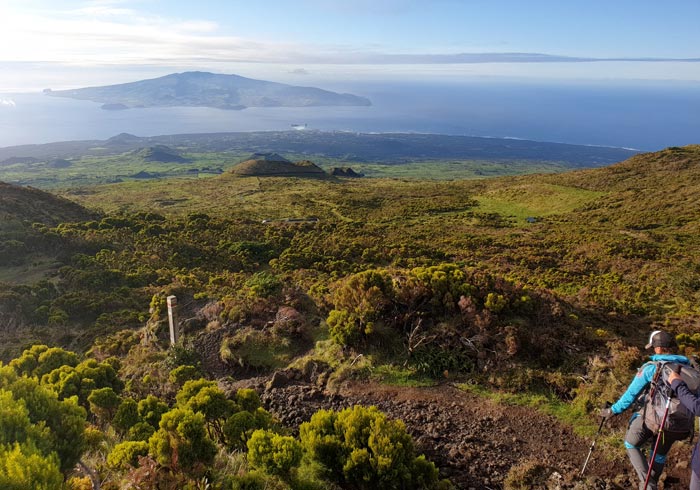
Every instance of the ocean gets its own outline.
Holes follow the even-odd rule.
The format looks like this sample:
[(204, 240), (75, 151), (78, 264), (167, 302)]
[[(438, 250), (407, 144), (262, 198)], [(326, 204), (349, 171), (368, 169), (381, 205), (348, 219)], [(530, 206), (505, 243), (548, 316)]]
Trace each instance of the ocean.
[(40, 93), (0, 94), (0, 146), (42, 143), (69, 140), (105, 139), (123, 132), (144, 136), (184, 133), (283, 130), (305, 125), (309, 129), (363, 132), (415, 132), (514, 138), (577, 144), (621, 147), (652, 151), (666, 147), (700, 143), (700, 82), (554, 82), (475, 79), (466, 81), (384, 82), (335, 82), (320, 87), (368, 97), (374, 104), (370, 107), (251, 108), (239, 112), (205, 108), (156, 108), (115, 111), (102, 110), (99, 103), (47, 96)]

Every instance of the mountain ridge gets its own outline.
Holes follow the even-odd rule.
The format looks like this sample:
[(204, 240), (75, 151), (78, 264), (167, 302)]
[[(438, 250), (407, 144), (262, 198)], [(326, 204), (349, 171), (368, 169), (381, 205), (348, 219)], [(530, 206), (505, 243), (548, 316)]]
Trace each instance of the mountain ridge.
[(371, 106), (369, 99), (350, 94), (341, 94), (314, 87), (304, 87), (248, 78), (233, 74), (218, 74), (207, 72), (194, 71), (170, 74), (162, 77), (118, 84), (57, 91), (48, 89), (44, 91), (48, 96), (65, 97), (102, 103), (104, 109), (115, 109), (186, 106), (193, 107), (208, 107), (229, 110), (240, 110), (249, 107), (299, 107), (322, 106)]

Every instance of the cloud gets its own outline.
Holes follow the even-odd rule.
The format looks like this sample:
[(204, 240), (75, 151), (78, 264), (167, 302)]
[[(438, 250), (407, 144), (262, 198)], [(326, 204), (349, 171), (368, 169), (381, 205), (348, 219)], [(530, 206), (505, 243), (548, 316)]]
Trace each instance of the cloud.
[(298, 4), (305, 5), (305, 8), (344, 14), (351, 14), (361, 16), (373, 16), (379, 14), (396, 14), (408, 12), (416, 10), (435, 8), (436, 4), (441, 4), (458, 3), (464, 0), (431, 0), (428, 2), (424, 0), (317, 0), (297, 0)]
[(0, 98), (0, 108), (5, 107), (12, 107), (12, 108), (16, 107), (16, 103), (11, 99), (6, 99)]
[[(110, 65), (194, 66), (209, 63), (246, 62), (251, 63), (308, 64), (368, 64), (372, 65), (425, 64), (528, 63), (597, 61), (590, 58), (578, 58), (530, 53), (442, 53), (426, 54), (385, 52), (381, 46), (356, 46), (314, 45), (291, 42), (277, 42), (223, 35), (219, 23), (206, 19), (186, 19), (168, 18), (144, 13), (131, 8), (132, 2), (120, 0), (92, 0), (81, 3), (78, 8), (29, 10), (21, 7), (21, 3), (11, 0), (0, 18), (0, 62), (54, 62), (73, 65), (97, 66)], [(351, 9), (369, 13), (373, 9), (394, 10), (423, 8), (422, 0), (349, 0), (345, 1), (299, 0), (301, 6), (324, 5), (326, 9)], [(433, 0), (447, 3), (457, 0)]]
[(90, 65), (131, 63), (154, 64), (185, 63), (198, 60), (264, 62), (287, 61), (295, 52), (303, 52), (305, 48), (300, 45), (265, 42), (218, 34), (219, 27), (216, 22), (197, 19), (179, 20), (143, 14), (132, 9), (123, 8), (114, 2), (93, 2), (84, 3), (79, 9), (56, 11), (30, 11), (9, 8), (0, 19), (0, 61), (10, 62), (14, 61), (55, 62)]
[(299, 75), (309, 75), (310, 73), (309, 71), (303, 68), (297, 68), (289, 71), (290, 74)]

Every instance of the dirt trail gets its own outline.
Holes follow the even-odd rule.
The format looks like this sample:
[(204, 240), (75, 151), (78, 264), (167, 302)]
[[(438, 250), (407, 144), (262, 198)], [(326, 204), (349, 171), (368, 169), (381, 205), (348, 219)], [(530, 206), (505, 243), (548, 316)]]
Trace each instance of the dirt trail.
[[(501, 488), (505, 476), (513, 466), (526, 461), (536, 461), (553, 469), (558, 475), (552, 477), (552, 487), (558, 481), (562, 489), (576, 479), (591, 442), (574, 435), (571, 429), (558, 423), (554, 418), (526, 407), (504, 406), (458, 389), (450, 385), (427, 388), (402, 388), (356, 384), (348, 387), (346, 395), (363, 404), (375, 404), (381, 409), (403, 420), (422, 451), (440, 466), (441, 472), (460, 488), (468, 489)], [(627, 466), (606, 461), (599, 454), (594, 454), (586, 473), (601, 480), (612, 480), (627, 471)], [(600, 481), (600, 488), (616, 488)]]
[[(460, 489), (502, 489), (505, 477), (511, 468), (526, 461), (535, 461), (550, 468), (552, 475), (546, 488), (555, 489), (598, 489), (603, 490), (636, 488), (627, 461), (607, 461), (599, 451), (594, 453), (587, 470), (587, 485), (582, 485), (578, 475), (592, 441), (575, 435), (570, 427), (561, 424), (554, 418), (526, 407), (504, 406), (446, 384), (434, 387), (416, 388), (386, 386), (369, 383), (345, 383), (336, 394), (329, 395), (316, 385), (291, 379), (283, 386), (266, 390), (262, 396), (265, 406), (289, 426), (294, 427), (309, 419), (316, 410), (323, 408), (340, 409), (354, 405), (374, 405), (394, 418), (403, 420), (417, 444), (417, 449), (438, 465), (442, 477), (447, 477)], [(667, 489), (684, 487), (666, 485)]]

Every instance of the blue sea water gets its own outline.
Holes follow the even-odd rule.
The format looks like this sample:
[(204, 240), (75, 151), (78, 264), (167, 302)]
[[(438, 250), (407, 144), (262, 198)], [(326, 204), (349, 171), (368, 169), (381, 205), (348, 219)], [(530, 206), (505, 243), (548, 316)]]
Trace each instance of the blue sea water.
[(646, 150), (700, 143), (700, 82), (612, 82), (562, 83), (526, 81), (473, 80), (465, 82), (348, 82), (322, 87), (369, 97), (374, 104), (369, 107), (251, 108), (241, 111), (229, 111), (205, 108), (158, 108), (105, 111), (98, 103), (46, 96), (40, 93), (16, 94), (0, 94), (0, 146), (86, 139), (105, 139), (122, 132), (143, 136), (183, 133), (239, 131), (288, 130), (292, 125), (305, 124), (311, 129), (368, 132), (417, 132), (515, 138), (580, 144), (625, 147)]

